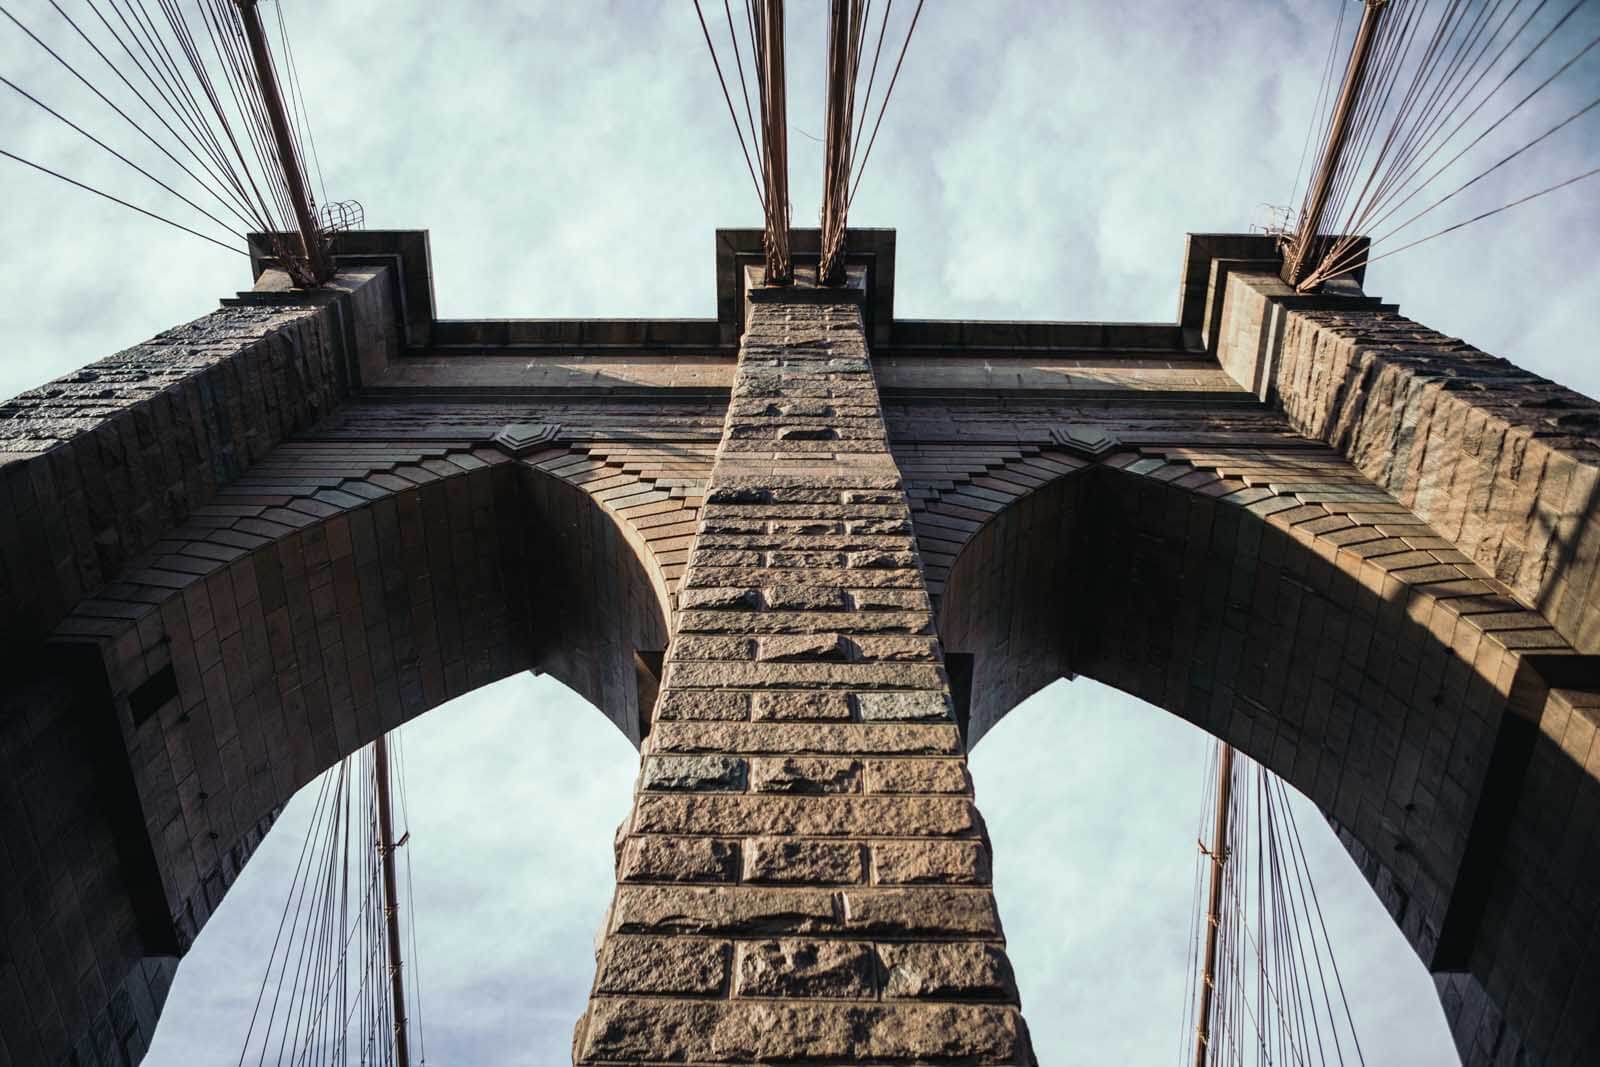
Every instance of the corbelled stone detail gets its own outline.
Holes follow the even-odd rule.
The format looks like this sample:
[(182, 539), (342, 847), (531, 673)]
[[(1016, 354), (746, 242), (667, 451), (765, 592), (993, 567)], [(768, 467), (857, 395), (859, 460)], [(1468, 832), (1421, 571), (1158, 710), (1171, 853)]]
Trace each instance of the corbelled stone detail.
[[(574, 1040), (577, 1063), (894, 1062), (1033, 1063), (989, 885), (989, 849), (971, 790), (905, 494), (886, 437), (858, 308), (844, 295), (824, 302), (756, 299), (747, 325), (724, 434), (683, 579), (679, 613), (622, 857), (595, 993)], [(953, 1002), (935, 1007), (904, 1004), (920, 997)]]

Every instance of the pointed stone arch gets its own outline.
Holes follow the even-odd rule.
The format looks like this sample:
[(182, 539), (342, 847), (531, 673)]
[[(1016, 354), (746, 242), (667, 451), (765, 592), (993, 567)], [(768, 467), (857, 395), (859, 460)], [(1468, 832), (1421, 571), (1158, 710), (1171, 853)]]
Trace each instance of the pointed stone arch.
[[(48, 643), (40, 681), (17, 696), (94, 727), (89, 738), (105, 780), (79, 782), (86, 822), (114, 812), (104, 835), (82, 834), (81, 846), (100, 851), (79, 858), (79, 914), (57, 914), (49, 923), (104, 943), (92, 928), (115, 922), (118, 964), (102, 959), (61, 1016), (132, 1009), (149, 1026), (158, 1014), (177, 961), (215, 910), (288, 799), (321, 771), (390, 729), (471, 690), (525, 669), (551, 674), (600, 710), (637, 746), (644, 732), (636, 653), (666, 648), (674, 586), (670, 528), (692, 528), (701, 497), (693, 479), (678, 468), (672, 493), (646, 470), (623, 472), (604, 448), (551, 442), (520, 457), (466, 440), (404, 445), (302, 436), (275, 449), (67, 614)], [(64, 989), (30, 993), (62, 1001)]]
[[(939, 605), (939, 630), (949, 650), (974, 656), (967, 734), (969, 746), (1032, 692), (1060, 677), (1083, 675), (1133, 694), (1227, 740), (1283, 777), (1320, 806), (1408, 940), (1433, 972), (1454, 1024), (1468, 999), (1538, 1048), (1588, 1048), (1579, 1005), (1585, 977), (1547, 963), (1567, 940), (1581, 945), (1594, 879), (1550, 859), (1586, 849), (1600, 822), (1582, 813), (1600, 778), (1583, 764), (1582, 737), (1600, 677), (1594, 658), (1577, 654), (1549, 622), (1331, 449), (1310, 441), (1241, 448), (1151, 448), (1118, 452), (1101, 459), (1034, 453), (1072, 470), (1014, 493), (956, 541)], [(919, 539), (948, 531), (918, 515)], [(1010, 464), (1028, 473), (1026, 450)], [(1586, 822), (1560, 822), (1571, 811)]]

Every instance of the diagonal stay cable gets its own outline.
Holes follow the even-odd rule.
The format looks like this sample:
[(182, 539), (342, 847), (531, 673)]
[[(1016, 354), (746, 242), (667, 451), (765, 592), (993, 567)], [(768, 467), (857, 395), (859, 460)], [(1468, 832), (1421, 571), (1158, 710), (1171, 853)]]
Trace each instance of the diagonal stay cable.
[(0, 149), (0, 155), (143, 215), (200, 238), (222, 248), (241, 254), (248, 255), (246, 251), (231, 245), (156, 213), (143, 208), (4, 149)]
[(766, 198), (760, 181), (757, 177), (754, 165), (724, 76), (701, 7), (700, 0), (694, 0), (696, 11), (717, 76), (746, 161), (750, 176), (764, 211), (766, 210)]
[(883, 99), (864, 153), (857, 167), (855, 179), (846, 202), (847, 207), (853, 200), (859, 187), (862, 176), (874, 145), (887, 107), (889, 103), (910, 42), (915, 30), (924, 4), (924, 0), (918, 0), (909, 26)]

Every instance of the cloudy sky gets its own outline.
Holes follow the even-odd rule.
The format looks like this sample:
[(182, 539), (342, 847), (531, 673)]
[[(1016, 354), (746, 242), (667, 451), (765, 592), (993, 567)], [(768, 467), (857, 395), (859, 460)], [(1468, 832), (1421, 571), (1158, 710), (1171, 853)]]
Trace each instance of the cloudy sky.
[[(898, 313), (921, 317), (1171, 320), (1184, 232), (1241, 230), (1289, 198), (1339, 1), (1105, 4), (933, 0), (926, 9), (851, 221), (899, 230)], [(689, 2), (435, 4), (408, 0), (286, 1), (329, 197), (361, 199), (371, 226), (430, 229), (440, 313), (447, 317), (713, 315), (712, 229), (760, 219)], [(549, 681), (517, 678), (471, 695), (410, 727), (413, 842), (429, 1052), (435, 1063), (560, 1064), (592, 976), (591, 939), (611, 890), (610, 835), (628, 806), (635, 754), (601, 717)], [(1044, 691), (997, 728), (973, 754), (979, 797), (995, 842), (997, 890), (1037, 1048), (1044, 1063), (1168, 1063), (1177, 1053), (1194, 820), (1208, 743), (1182, 722), (1083, 680)], [(32, 386), (202, 312), (249, 281), (244, 260), (0, 160), (0, 396)], [(1594, 180), (1374, 265), (1367, 286), (1421, 320), (1589, 393), (1600, 392), (1596, 185)], [(219, 1063), (243, 1032), (307, 804), (292, 807), (184, 965), (150, 1064)], [(1304, 814), (1370, 1062), (1453, 1063), (1429, 981), (1313, 813)], [(824, 0), (790, 0), (791, 187), (797, 225), (808, 224), (820, 195)], [(0, 146), (154, 207), (182, 210), (14, 96), (0, 94)], [(1592, 113), (1437, 215), (1442, 226), (1596, 165), (1600, 113)], [(10, 25), (0, 23), (0, 71), (141, 159), (138, 142)], [(1579, 107), (1600, 81), (1594, 54), (1502, 134), (1510, 147)], [(7, 6), (89, 68), (45, 0), (20, 0)], [(1600, 30), (1593, 1), (1567, 27), (1568, 53)]]

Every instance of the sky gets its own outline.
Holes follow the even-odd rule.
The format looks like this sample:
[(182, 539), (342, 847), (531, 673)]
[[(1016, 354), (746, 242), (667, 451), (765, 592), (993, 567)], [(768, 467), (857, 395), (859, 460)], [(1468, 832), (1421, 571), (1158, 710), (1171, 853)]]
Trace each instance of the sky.
[[(1133, 5), (934, 0), (924, 11), (850, 221), (898, 229), (897, 312), (904, 317), (1171, 321), (1185, 232), (1241, 231), (1290, 199), (1339, 0), (1201, 5), (1173, 0)], [(360, 199), (371, 227), (429, 229), (441, 317), (712, 316), (714, 227), (758, 225), (760, 214), (689, 2), (435, 4), (411, 0), (281, 1), (290, 20), (328, 199)], [(479, 691), (414, 723), (410, 745), (420, 944), (435, 1062), (560, 1064), (592, 976), (591, 938), (610, 893), (610, 835), (627, 808), (637, 757), (613, 727), (551, 681), (519, 678)], [(1206, 740), (1178, 720), (1083, 680), (1047, 690), (1001, 724), (973, 753), (978, 798), (995, 841), (997, 894), (1042, 1063), (1160, 1063), (1173, 1056), (1183, 973), (1172, 940), (1182, 938)], [(246, 261), (0, 159), (0, 397), (30, 387), (204, 312), (249, 281)], [(1590, 394), (1600, 393), (1597, 178), (1372, 265), (1367, 287), (1412, 317)], [(281, 904), (284, 855), (292, 862), (297, 801), (205, 932), (181, 972), (149, 1064), (216, 1062), (218, 1034), (243, 1033), (263, 932)], [(1453, 1063), (1429, 981), (1314, 813), (1302, 813), (1331, 892), (1335, 939), (1361, 993), (1370, 1062)], [(810, 225), (820, 190), (824, 0), (789, 0), (790, 152), (795, 225)], [(0, 86), (0, 146), (152, 207), (167, 207), (156, 190)], [(1440, 211), (1442, 226), (1596, 165), (1600, 112), (1593, 112)], [(142, 161), (152, 155), (13, 27), (0, 21), (0, 71)], [(1593, 53), (1533, 111), (1486, 142), (1527, 140), (1582, 104), (1600, 78)], [(89, 69), (45, 0), (15, 0), (6, 6)], [(1600, 32), (1600, 4), (1589, 0), (1564, 39), (1582, 43)]]

